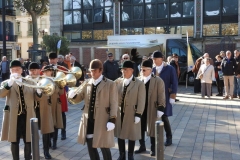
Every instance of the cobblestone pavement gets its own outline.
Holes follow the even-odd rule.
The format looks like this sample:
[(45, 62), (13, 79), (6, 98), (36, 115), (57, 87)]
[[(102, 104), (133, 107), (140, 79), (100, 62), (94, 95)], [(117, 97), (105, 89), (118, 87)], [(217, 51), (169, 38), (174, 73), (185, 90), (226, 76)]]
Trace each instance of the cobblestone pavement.
[[(240, 160), (239, 137), (240, 139), (240, 120), (239, 99), (229, 100), (224, 100), (220, 97), (213, 96), (211, 99), (202, 99), (200, 94), (193, 94), (193, 87), (191, 86), (187, 88), (184, 86), (179, 86), (179, 91), (177, 96), (180, 101), (175, 104), (173, 110), (174, 115), (169, 119), (172, 126), (173, 138), (173, 145), (166, 147), (164, 152), (166, 160), (191, 160)], [(77, 134), (81, 113), (81, 108), (83, 104), (82, 103), (77, 105), (70, 105), (67, 114), (67, 139), (63, 141), (60, 138), (60, 129), (59, 132), (58, 148), (54, 150), (49, 149), (53, 159), (66, 160), (88, 160), (90, 159), (88, 155), (87, 147), (79, 144), (77, 144)], [(6, 142), (0, 142), (0, 159), (11, 159), (10, 143)], [(135, 155), (135, 160), (149, 160), (154, 159), (149, 156), (150, 143), (150, 139), (146, 137), (147, 153)], [(112, 155), (114, 160), (118, 158), (117, 142), (115, 138), (115, 147), (111, 149)], [(4, 99), (0, 99), (0, 106), (2, 106), (0, 110), (0, 124), (2, 120), (2, 112), (4, 104)], [(23, 143), (21, 140), (20, 159), (23, 159)], [(43, 159), (42, 148), (42, 141), (40, 138), (40, 153), (41, 159)], [(137, 141), (135, 149), (139, 148), (139, 144)], [(213, 93), (216, 93), (216, 89), (214, 86)]]

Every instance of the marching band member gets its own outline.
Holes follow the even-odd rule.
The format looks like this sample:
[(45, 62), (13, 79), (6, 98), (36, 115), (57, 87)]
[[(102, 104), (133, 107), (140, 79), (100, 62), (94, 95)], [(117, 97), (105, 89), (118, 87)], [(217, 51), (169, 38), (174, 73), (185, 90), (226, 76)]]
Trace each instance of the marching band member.
[(3, 119), (1, 133), (1, 141), (7, 141), (11, 142), (11, 148), (12, 156), (13, 160), (19, 160), (19, 146), (20, 138), (23, 138), (24, 144), (24, 156), (25, 160), (31, 160), (31, 146), (30, 123), (30, 119), (35, 117), (34, 106), (34, 100), (40, 100), (42, 95), (40, 89), (35, 90), (35, 89), (22, 85), (22, 82), (27, 82), (21, 78), (21, 73), (23, 72), (21, 62), (17, 60), (13, 60), (10, 64), (10, 74), (11, 72), (10, 79), (5, 81), (0, 85), (4, 86), (0, 88), (0, 98), (6, 97), (6, 103), (5, 103)]
[(126, 159), (125, 152), (125, 139), (128, 139), (128, 158), (129, 160), (133, 160), (134, 159), (133, 154), (135, 145), (135, 141), (141, 139), (141, 126), (140, 119), (142, 114), (144, 110), (145, 100), (145, 93), (146, 95), (144, 83), (133, 76), (134, 68), (134, 63), (131, 61), (125, 61), (122, 66), (122, 72), (123, 78), (118, 78), (116, 81), (118, 89), (118, 96), (119, 94), (118, 102), (119, 106), (117, 119), (116, 123), (115, 134), (118, 139), (118, 143), (120, 155), (118, 159), (119, 160), (124, 160)]
[[(53, 71), (53, 75), (51, 76), (55, 77), (58, 70), (59, 69), (64, 71), (68, 71), (68, 66), (63, 62), (63, 58), (65, 58), (61, 55), (56, 56), (58, 55), (57, 54), (52, 52), (52, 53), (49, 54), (49, 64), (53, 66), (54, 70)], [(68, 110), (68, 105), (67, 101), (66, 92), (64, 88), (64, 93), (61, 95), (60, 96), (62, 112), (63, 128), (61, 130), (61, 140), (65, 140), (66, 138), (66, 116), (65, 112), (69, 111)]]
[(112, 81), (106, 78), (102, 75), (103, 69), (103, 65), (101, 61), (97, 59), (95, 59), (90, 62), (90, 67), (89, 69), (92, 77), (83, 87), (81, 91), (77, 94), (72, 90), (69, 91), (68, 98), (72, 98), (76, 103), (84, 100), (85, 104), (83, 111), (79, 129), (78, 136), (78, 143), (83, 144), (87, 143), (89, 155), (91, 160), (100, 160), (97, 148), (101, 148), (104, 160), (112, 160), (111, 154), (109, 147), (110, 148), (115, 146), (114, 139), (114, 133), (113, 129), (115, 128), (115, 124), (117, 113), (117, 99), (118, 97), (116, 84)]
[[(44, 155), (45, 159), (50, 159), (52, 158), (49, 152), (50, 133), (54, 132), (54, 127), (52, 115), (51, 104), (49, 104), (49, 96), (43, 95), (40, 101), (35, 101), (35, 109), (36, 117), (38, 118), (39, 128), (41, 130), (43, 143)], [(28, 69), (30, 75), (25, 78), (31, 78), (34, 80), (40, 80), (39, 75), (40, 77), (40, 69), (39, 65), (35, 62), (31, 62)]]
[(171, 127), (168, 118), (168, 116), (172, 116), (172, 106), (175, 102), (176, 94), (177, 93), (178, 81), (176, 70), (170, 65), (163, 61), (163, 54), (159, 51), (154, 51), (152, 57), (153, 55), (153, 61), (155, 66), (153, 69), (153, 73), (157, 76), (158, 76), (164, 81), (165, 87), (165, 92), (166, 106), (164, 111), (164, 115), (162, 115), (162, 120), (164, 123), (164, 127), (166, 134), (166, 139), (165, 146), (170, 146), (172, 143), (172, 136)]
[(146, 99), (144, 112), (143, 112), (141, 120), (141, 134), (142, 138), (139, 140), (140, 144), (140, 148), (134, 152), (137, 153), (135, 154), (140, 153), (146, 151), (145, 140), (145, 131), (147, 131), (147, 135), (150, 136), (151, 148), (150, 156), (155, 156), (155, 122), (164, 114), (165, 102), (165, 88), (164, 83), (162, 79), (153, 75), (152, 74), (152, 62), (149, 60), (147, 60), (142, 63), (141, 68), (142, 77), (141, 77), (145, 84), (146, 92)]
[[(52, 113), (54, 128), (54, 132), (52, 134), (53, 141), (52, 145), (52, 149), (55, 150), (57, 148), (58, 130), (59, 129), (63, 128), (62, 112), (61, 107), (60, 95), (64, 94), (64, 88), (61, 88), (57, 85), (55, 85), (55, 90), (53, 94), (49, 97), (48, 103), (51, 104)], [(42, 70), (44, 76), (48, 77), (52, 77), (53, 71), (54, 70), (52, 66), (53, 65), (46, 65)]]

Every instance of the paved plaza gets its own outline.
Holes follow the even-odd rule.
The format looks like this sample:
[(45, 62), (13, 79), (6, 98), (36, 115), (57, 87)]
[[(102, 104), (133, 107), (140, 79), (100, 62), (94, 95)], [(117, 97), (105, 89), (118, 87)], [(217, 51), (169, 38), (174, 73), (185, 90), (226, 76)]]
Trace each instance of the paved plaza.
[[(170, 146), (165, 148), (164, 154), (166, 160), (213, 160), (240, 160), (240, 150), (239, 146), (240, 142), (240, 118), (239, 99), (229, 100), (224, 100), (220, 97), (213, 96), (211, 99), (202, 99), (200, 94), (193, 94), (193, 87), (189, 86), (186, 90), (186, 86), (179, 86), (178, 97), (181, 100), (175, 104), (173, 109), (174, 115), (170, 119), (173, 135), (173, 144)], [(53, 159), (64, 160), (88, 160), (90, 159), (88, 155), (87, 147), (79, 144), (77, 144), (77, 134), (83, 103), (76, 105), (70, 105), (67, 114), (67, 139), (62, 142), (59, 131), (58, 149), (54, 150), (49, 149)], [(10, 143), (6, 142), (0, 142), (0, 159), (11, 160)], [(143, 154), (139, 154), (135, 155), (135, 160), (154, 160), (149, 156), (150, 148), (150, 140), (147, 136), (146, 141), (148, 151)], [(115, 138), (115, 147), (111, 149), (113, 159), (116, 160), (119, 155), (117, 147), (117, 141)], [(4, 99), (0, 99), (0, 106), (2, 106), (0, 110), (0, 124), (2, 121), (2, 112), (4, 104)], [(42, 148), (42, 142), (40, 138), (39, 145), (41, 159), (43, 159)], [(21, 142), (20, 159), (23, 159), (23, 142)], [(216, 93), (216, 89), (214, 86), (213, 90), (214, 96)], [(138, 149), (139, 145), (137, 141), (135, 149)]]

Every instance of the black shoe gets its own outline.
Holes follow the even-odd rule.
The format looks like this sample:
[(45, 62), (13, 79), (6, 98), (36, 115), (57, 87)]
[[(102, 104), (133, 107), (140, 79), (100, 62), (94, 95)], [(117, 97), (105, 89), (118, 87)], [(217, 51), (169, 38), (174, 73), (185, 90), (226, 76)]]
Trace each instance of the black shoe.
[(61, 139), (61, 140), (65, 140), (66, 138), (66, 136), (62, 136)]
[(126, 157), (125, 152), (121, 152), (119, 158), (116, 160), (126, 160)]
[(220, 93), (215, 96), (222, 96), (224, 95)]
[(165, 143), (165, 146), (170, 146), (172, 143), (172, 139), (168, 138), (167, 139)]
[(44, 151), (44, 158), (47, 159), (52, 159), (51, 155), (50, 155), (49, 151)]
[(181, 101), (179, 99), (175, 99), (175, 102)]
[(65, 140), (66, 138), (66, 132), (62, 132), (61, 136), (62, 134), (61, 140)]
[(155, 152), (151, 151), (150, 154), (150, 156), (155, 156)]
[(141, 145), (138, 150), (135, 150), (135, 154), (138, 154), (146, 151), (146, 149), (145, 145)]
[(128, 160), (134, 160), (134, 158), (133, 153), (128, 153)]

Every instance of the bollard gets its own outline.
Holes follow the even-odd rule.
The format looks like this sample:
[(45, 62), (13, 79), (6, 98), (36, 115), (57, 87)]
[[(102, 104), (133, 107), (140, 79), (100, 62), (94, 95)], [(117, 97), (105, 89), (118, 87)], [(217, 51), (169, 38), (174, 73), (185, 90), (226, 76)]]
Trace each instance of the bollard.
[(164, 131), (163, 133), (164, 127), (164, 123), (161, 121), (156, 121), (155, 124), (155, 146), (156, 160), (164, 160)]
[(38, 118), (32, 118), (30, 119), (31, 137), (31, 143), (32, 155), (32, 159), (34, 160), (38, 160), (40, 159), (39, 150), (39, 141), (38, 126)]

